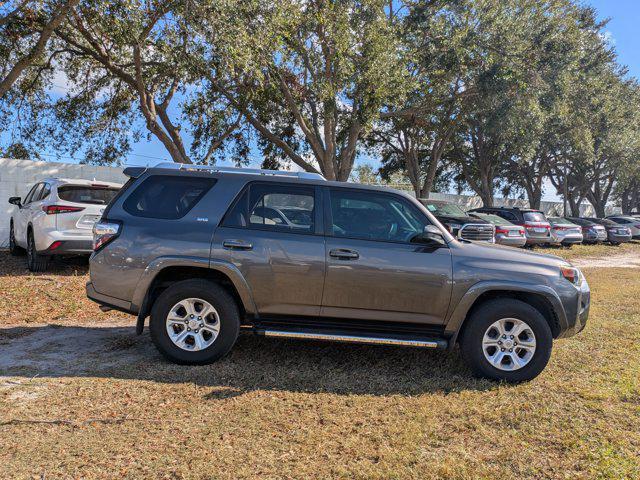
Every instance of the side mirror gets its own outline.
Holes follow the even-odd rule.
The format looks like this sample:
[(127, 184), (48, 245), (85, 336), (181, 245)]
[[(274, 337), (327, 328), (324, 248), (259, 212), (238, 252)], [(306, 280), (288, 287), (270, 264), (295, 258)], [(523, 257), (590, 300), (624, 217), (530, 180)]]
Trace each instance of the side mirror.
[(424, 227), (423, 233), (417, 236), (414, 243), (418, 243), (442, 246), (446, 245), (446, 242), (441, 231), (434, 225), (428, 225)]
[(10, 197), (8, 200), (9, 203), (15, 205), (19, 207), (21, 207), (21, 197), (14, 196), (16, 197)]

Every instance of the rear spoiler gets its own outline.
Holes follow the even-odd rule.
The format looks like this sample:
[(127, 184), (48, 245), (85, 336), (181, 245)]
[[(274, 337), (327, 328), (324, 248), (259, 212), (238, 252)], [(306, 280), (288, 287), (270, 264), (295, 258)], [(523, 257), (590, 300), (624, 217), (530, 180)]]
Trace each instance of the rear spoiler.
[(130, 178), (139, 178), (147, 169), (147, 167), (128, 167), (123, 170), (124, 175), (128, 176)]

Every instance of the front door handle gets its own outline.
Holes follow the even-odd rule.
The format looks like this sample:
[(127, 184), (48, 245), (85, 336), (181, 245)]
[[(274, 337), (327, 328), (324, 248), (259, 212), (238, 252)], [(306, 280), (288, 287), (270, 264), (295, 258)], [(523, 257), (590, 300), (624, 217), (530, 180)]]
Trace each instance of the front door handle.
[(222, 244), (224, 248), (228, 249), (243, 250), (251, 250), (253, 247), (251, 243), (241, 240), (224, 240)]
[(334, 258), (346, 260), (353, 259), (359, 259), (359, 254), (356, 250), (342, 249), (332, 249), (329, 253), (330, 256)]

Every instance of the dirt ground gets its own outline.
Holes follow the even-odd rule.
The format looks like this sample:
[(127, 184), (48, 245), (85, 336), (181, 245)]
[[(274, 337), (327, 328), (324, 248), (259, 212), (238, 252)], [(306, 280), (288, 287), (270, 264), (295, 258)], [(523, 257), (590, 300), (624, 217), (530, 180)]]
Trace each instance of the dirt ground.
[(0, 478), (540, 478), (640, 478), (640, 279), (635, 266), (640, 258), (640, 244), (618, 247), (597, 246), (553, 251), (584, 267), (593, 292), (592, 316), (583, 334), (556, 342), (549, 367), (534, 381), (513, 387), (472, 378), (456, 352), (446, 353), (411, 349), (289, 341), (243, 335), (229, 357), (209, 367), (181, 367), (162, 361), (146, 334), (135, 337), (132, 317), (111, 312), (103, 313), (84, 297), (87, 268), (83, 261), (57, 266), (50, 273), (33, 275), (24, 270), (24, 260), (0, 254)]

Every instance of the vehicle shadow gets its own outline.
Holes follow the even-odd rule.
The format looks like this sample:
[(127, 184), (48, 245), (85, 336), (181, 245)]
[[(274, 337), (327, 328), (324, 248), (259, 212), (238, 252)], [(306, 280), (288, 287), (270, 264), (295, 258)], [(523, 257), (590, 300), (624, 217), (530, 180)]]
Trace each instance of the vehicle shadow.
[(81, 256), (65, 257), (60, 258), (56, 257), (52, 258), (45, 272), (34, 273), (29, 271), (27, 267), (26, 255), (13, 256), (8, 251), (0, 251), (0, 277), (5, 276), (45, 276), (49, 275), (64, 276), (73, 276), (84, 275), (88, 273), (88, 257)]
[(214, 400), (232, 397), (256, 390), (271, 390), (316, 393), (383, 395), (417, 395), (427, 393), (447, 393), (465, 390), (483, 390), (495, 388), (495, 383), (473, 378), (459, 358), (459, 352), (447, 352), (408, 348), (311, 342), (258, 337), (250, 334), (241, 334), (235, 347), (227, 357), (209, 366), (179, 366), (164, 360), (155, 349), (147, 333), (135, 337), (134, 327), (98, 327), (44, 325), (0, 329), (0, 381), (5, 377), (83, 377), (143, 380), (164, 383), (192, 383), (212, 389), (204, 395), (205, 399)]

